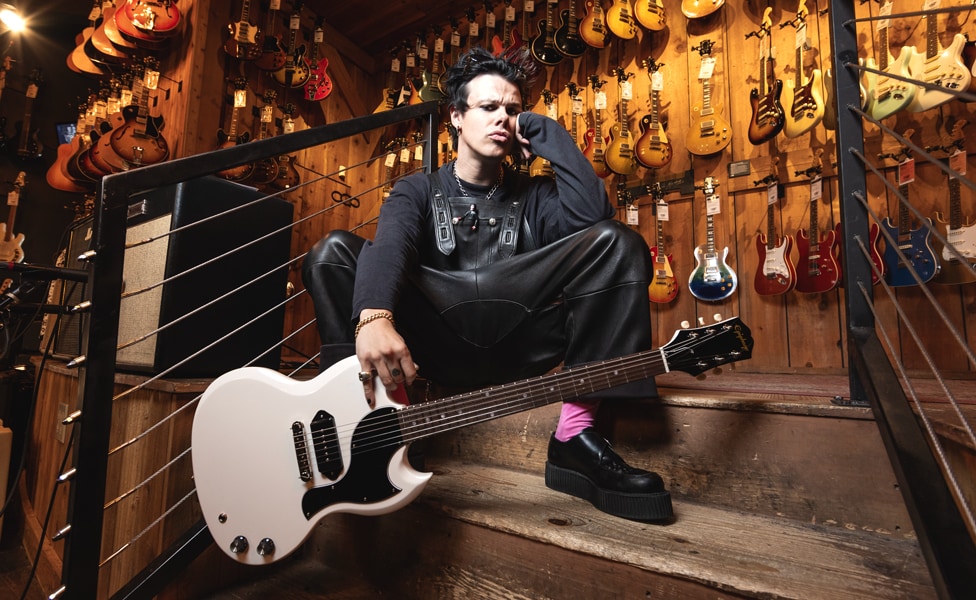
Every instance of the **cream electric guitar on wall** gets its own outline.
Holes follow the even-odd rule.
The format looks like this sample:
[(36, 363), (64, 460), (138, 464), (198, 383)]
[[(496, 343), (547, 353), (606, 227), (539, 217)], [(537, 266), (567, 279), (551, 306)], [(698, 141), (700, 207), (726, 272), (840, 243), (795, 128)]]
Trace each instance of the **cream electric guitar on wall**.
[[(930, 14), (925, 17), (926, 21), (926, 45), (925, 52), (921, 53), (913, 46), (913, 55), (910, 64), (910, 71), (915, 79), (949, 90), (960, 92), (967, 90), (971, 82), (972, 74), (965, 66), (962, 54), (966, 41), (965, 35), (958, 33), (954, 35), (951, 45), (947, 48), (942, 48), (939, 38), (937, 14)], [(907, 109), (912, 112), (923, 112), (940, 105), (952, 99), (954, 94), (937, 90), (920, 87), (915, 97)], [(939, 8), (940, 0), (925, 0), (923, 11), (931, 11)]]
[(22, 246), (26, 236), (22, 233), (14, 234), (13, 229), (20, 197), (20, 193), (25, 184), (25, 171), (20, 171), (14, 183), (14, 189), (7, 194), (8, 214), (6, 223), (0, 223), (0, 261), (9, 262), (23, 262), (25, 255)]
[(712, 41), (707, 39), (691, 49), (698, 51), (702, 58), (698, 79), (702, 85), (702, 104), (693, 106), (692, 113), (692, 122), (686, 134), (685, 144), (688, 151), (696, 155), (707, 155), (719, 152), (729, 145), (732, 135), (730, 123), (723, 118), (720, 107), (713, 107), (711, 85), (711, 79), (714, 72), (715, 58), (710, 56), (713, 45)]
[(335, 512), (372, 516), (394, 512), (419, 496), (433, 474), (416, 471), (407, 461), (408, 444), (431, 436), (672, 371), (683, 371), (695, 375), (724, 364), (750, 358), (754, 344), (749, 330), (737, 317), (708, 326), (678, 331), (662, 348), (570, 368), (555, 373), (404, 407), (389, 399), (382, 385), (377, 385), (375, 406), (368, 406), (357, 374), (361, 368), (355, 356), (340, 361), (313, 379), (300, 381), (269, 369), (254, 366), (237, 369), (218, 377), (204, 392), (196, 409), (191, 433), (193, 473), (202, 514), (218, 547), (236, 562), (249, 565), (269, 565), (295, 552), (319, 522)]
[[(940, 270), (931, 281), (935, 283), (948, 284), (961, 284), (976, 281), (971, 266), (976, 266), (976, 224), (971, 223), (968, 217), (963, 217), (961, 202), (961, 184), (958, 176), (949, 176), (948, 183), (949, 209), (947, 222), (942, 213), (935, 213), (934, 219), (949, 244), (944, 245), (934, 236), (931, 241), (935, 254), (941, 258)], [(962, 130), (967, 120), (960, 119), (953, 126), (948, 163), (951, 168), (962, 177), (966, 177), (967, 155), (964, 136)], [(963, 257), (962, 261), (950, 250), (950, 245)]]

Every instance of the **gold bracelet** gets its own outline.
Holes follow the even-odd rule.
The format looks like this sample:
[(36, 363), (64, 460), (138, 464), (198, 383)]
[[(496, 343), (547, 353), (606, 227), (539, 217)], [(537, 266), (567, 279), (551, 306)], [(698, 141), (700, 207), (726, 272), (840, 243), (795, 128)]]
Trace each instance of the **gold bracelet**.
[(388, 312), (376, 312), (360, 320), (355, 327), (354, 335), (354, 339), (357, 338), (363, 326), (378, 319), (384, 318), (388, 320), (395, 326), (395, 322), (392, 314)]

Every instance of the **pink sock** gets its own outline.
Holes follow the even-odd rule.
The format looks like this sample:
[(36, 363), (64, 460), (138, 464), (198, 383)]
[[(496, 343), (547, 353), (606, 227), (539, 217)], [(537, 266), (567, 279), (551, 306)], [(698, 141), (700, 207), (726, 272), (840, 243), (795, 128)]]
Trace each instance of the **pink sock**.
[(593, 425), (600, 401), (590, 401), (563, 402), (560, 416), (555, 433), (555, 437), (559, 442), (564, 442), (577, 435), (584, 429)]

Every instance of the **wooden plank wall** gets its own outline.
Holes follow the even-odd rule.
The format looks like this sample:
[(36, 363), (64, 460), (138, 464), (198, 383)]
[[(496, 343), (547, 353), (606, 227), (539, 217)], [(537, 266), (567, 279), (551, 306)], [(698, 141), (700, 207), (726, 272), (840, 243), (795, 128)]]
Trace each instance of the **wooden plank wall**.
[[(668, 194), (669, 220), (664, 225), (664, 243), (682, 288), (674, 302), (653, 305), (655, 343), (664, 343), (683, 322), (738, 314), (752, 329), (757, 342), (753, 359), (736, 368), (759, 372), (839, 372), (847, 367), (843, 319), (845, 290), (838, 288), (822, 294), (789, 293), (781, 296), (763, 296), (754, 291), (753, 280), (760, 261), (755, 243), (767, 228), (767, 191), (762, 179), (775, 174), (786, 192), (774, 208), (776, 234), (794, 234), (810, 226), (810, 180), (805, 171), (821, 159), (824, 178), (818, 225), (823, 232), (838, 224), (835, 135), (822, 124), (794, 139), (780, 134), (770, 141), (754, 146), (746, 136), (752, 113), (750, 90), (759, 85), (759, 38), (747, 35), (759, 30), (766, 2), (729, 2), (711, 16), (690, 20), (681, 14), (679, 0), (664, 0), (668, 26), (658, 33), (640, 28), (634, 40), (611, 37), (606, 47), (546, 69), (527, 103), (535, 112), (546, 112), (542, 90), (552, 91), (558, 119), (570, 128), (572, 116), (567, 84), (573, 82), (586, 89), (590, 74), (607, 81), (608, 110), (603, 112), (603, 132), (619, 122), (619, 86), (613, 70), (619, 67), (631, 75), (634, 97), (628, 104), (629, 129), (639, 136), (639, 119), (650, 111), (650, 76), (644, 61), (654, 59), (666, 83), (660, 94), (661, 117), (674, 150), (672, 162), (660, 169), (641, 169), (627, 177), (612, 175), (605, 180), (612, 200), (619, 188), (679, 177), (690, 168), (698, 185), (709, 175), (719, 182), (722, 212), (714, 217), (716, 246), (729, 249), (728, 263), (738, 274), (739, 288), (729, 299), (719, 302), (700, 302), (687, 290), (687, 278), (695, 267), (694, 248), (705, 242), (705, 202), (701, 191), (692, 195)], [(297, 155), (304, 176), (331, 175), (291, 196), (301, 215), (323, 213), (296, 227), (295, 254), (305, 252), (326, 230), (355, 228), (377, 216), (382, 196), (375, 190), (386, 178), (382, 145), (389, 135), (355, 137)], [(324, 46), (337, 87), (321, 104), (320, 113), (303, 103), (299, 128), (367, 113), (380, 104), (389, 56), (351, 58), (356, 48), (335, 31)], [(707, 156), (692, 155), (683, 140), (701, 98), (699, 44), (710, 40), (717, 63), (712, 81), (712, 104), (731, 125), (732, 142), (722, 152)], [(899, 131), (915, 128), (920, 146), (943, 142), (956, 119), (971, 118), (972, 105), (956, 101), (923, 113), (900, 113), (887, 121)], [(778, 79), (792, 82), (797, 70), (794, 51), (795, 28), (788, 23), (797, 16), (798, 1), (775, 2), (771, 14), (770, 42), (774, 49), (773, 69)], [(801, 56), (805, 75), (828, 70), (831, 58), (826, 0), (806, 0), (809, 50)], [(975, 335), (969, 323), (976, 306), (972, 284), (929, 287), (943, 310), (971, 344)], [(946, 178), (937, 168), (920, 163), (910, 197), (923, 214), (946, 211)], [(880, 320), (894, 332), (899, 354), (910, 370), (924, 368), (923, 359), (890, 301), (877, 289)], [(900, 288), (896, 294), (918, 329), (929, 339), (947, 335), (918, 288)], [(924, 49), (924, 19), (909, 17), (892, 20), (890, 47), (909, 45)], [(950, 343), (936, 346), (934, 360), (941, 370), (956, 374), (970, 373), (974, 367)], [(869, 186), (870, 205), (882, 216), (896, 214), (897, 199), (876, 179)], [(638, 229), (651, 244), (655, 243), (656, 225), (652, 199), (637, 198)], [(939, 17), (943, 45), (949, 43), (953, 32), (976, 34), (964, 14)], [(866, 133), (867, 156), (875, 161), (878, 153), (897, 148), (895, 141), (870, 125)], [(297, 329), (312, 320), (311, 304), (303, 297), (289, 309), (288, 330)], [(314, 353), (319, 340), (311, 327), (289, 342), (296, 356)], [(860, 56), (876, 58), (876, 34), (873, 24), (859, 24)], [(332, 191), (362, 194), (360, 207), (333, 206)], [(579, 132), (593, 126), (593, 90), (583, 91), (585, 111)], [(730, 178), (728, 166), (747, 161), (749, 174)], [(973, 214), (971, 193), (963, 187), (963, 214)], [(527, 32), (536, 34), (535, 22), (546, 16), (539, 2)], [(857, 9), (864, 16), (878, 12), (876, 3), (863, 3)], [(899, 1), (894, 13), (919, 9)], [(893, 178), (895, 162), (879, 162)], [(459, 13), (459, 30), (466, 31), (468, 17)], [(483, 24), (484, 8), (480, 2), (474, 18)], [(369, 224), (357, 231), (369, 238), (374, 228)], [(504, 9), (500, 3), (493, 11), (501, 24)], [(340, 165), (348, 167), (344, 182), (337, 178)], [(315, 15), (302, 15), (310, 31)], [(291, 281), (301, 290), (297, 267)], [(622, 205), (617, 216), (627, 219)]]
[[(542, 90), (552, 91), (559, 122), (571, 127), (571, 104), (566, 85), (572, 82), (583, 88), (585, 114), (578, 125), (580, 134), (594, 125), (593, 94), (587, 87), (588, 76), (595, 75), (606, 81), (608, 110), (603, 111), (603, 132), (619, 122), (619, 87), (613, 69), (620, 67), (630, 74), (634, 97), (628, 104), (628, 126), (638, 137), (640, 118), (650, 112), (650, 76), (644, 65), (648, 58), (659, 64), (665, 84), (660, 96), (661, 117), (674, 150), (672, 161), (661, 169), (642, 168), (628, 177), (612, 175), (605, 180), (611, 199), (617, 199), (617, 188), (677, 178), (690, 169), (698, 185), (709, 175), (718, 181), (722, 213), (714, 217), (716, 246), (729, 249), (728, 264), (738, 273), (739, 287), (729, 299), (715, 303), (697, 301), (687, 289), (687, 278), (695, 266), (694, 249), (706, 240), (704, 195), (668, 194), (669, 214), (663, 238), (681, 288), (674, 302), (652, 305), (655, 343), (664, 343), (683, 321), (711, 320), (713, 315), (739, 315), (752, 329), (757, 342), (753, 359), (736, 367), (755, 372), (836, 372), (846, 368), (843, 288), (820, 294), (789, 293), (782, 296), (761, 296), (752, 285), (758, 265), (757, 238), (766, 232), (766, 186), (758, 181), (775, 174), (786, 192), (774, 208), (776, 232), (793, 234), (810, 226), (810, 181), (806, 171), (821, 157), (824, 177), (823, 196), (817, 207), (822, 232), (838, 224), (835, 134), (822, 125), (792, 140), (781, 133), (769, 142), (753, 146), (746, 135), (752, 114), (749, 93), (759, 82), (759, 38), (747, 35), (759, 30), (766, 2), (730, 0), (712, 16), (686, 19), (677, 0), (662, 0), (667, 13), (667, 29), (654, 32), (639, 27), (634, 40), (611, 37), (605, 49), (589, 48), (584, 55), (545, 70), (527, 103), (534, 111), (546, 112)], [(294, 255), (303, 254), (325, 231), (351, 228), (369, 238), (382, 198), (378, 187), (402, 166), (387, 170), (384, 146), (395, 132), (376, 132), (301, 152), (294, 158), (308, 186), (288, 194), (303, 221), (295, 228)], [(320, 50), (329, 60), (335, 91), (321, 103), (306, 102), (278, 86), (280, 105), (290, 97), (299, 108), (296, 129), (366, 114), (382, 103), (389, 56), (364, 56), (353, 43), (328, 26), (326, 40)], [(274, 83), (216, 50), (226, 23), (238, 20), (237, 8), (198, 0), (193, 7), (208, 9), (206, 57), (195, 70), (221, 69), (224, 78), (195, 75), (202, 93), (195, 93), (187, 120), (186, 152), (205, 151), (214, 143), (215, 122), (229, 125), (231, 81), (242, 73), (248, 77), (250, 106), (261, 105), (261, 92)], [(699, 44), (710, 40), (717, 63), (712, 81), (712, 104), (731, 125), (732, 142), (721, 152), (707, 156), (692, 155), (685, 147), (684, 135), (692, 121), (692, 108), (702, 103)], [(885, 121), (899, 132), (914, 127), (918, 145), (941, 143), (956, 119), (972, 120), (976, 105), (954, 101), (924, 113), (899, 113)], [(777, 78), (791, 82), (796, 73), (793, 19), (801, 6), (796, 0), (773, 4), (769, 42), (775, 48), (773, 67)], [(802, 55), (805, 73), (829, 68), (831, 56), (826, 0), (806, 0), (809, 50)], [(969, 317), (976, 306), (972, 284), (930, 287), (950, 319), (970, 343), (974, 335)], [(944, 173), (920, 162), (910, 196), (924, 215), (947, 211)], [(902, 288), (895, 293), (926, 340), (948, 336), (919, 288)], [(924, 361), (892, 304), (877, 290), (880, 320), (894, 332), (899, 354), (910, 369), (924, 368)], [(894, 18), (889, 34), (891, 48), (909, 45), (924, 48), (925, 21), (916, 17)], [(897, 142), (871, 125), (866, 130), (866, 156), (884, 166), (889, 179), (894, 177), (894, 162), (877, 159), (878, 152), (897, 149)], [(965, 373), (974, 369), (955, 347), (941, 343), (933, 359), (946, 372)], [(976, 36), (973, 20), (964, 13), (939, 17), (942, 44), (948, 44), (954, 32)], [(882, 216), (895, 214), (898, 199), (875, 178), (868, 185), (871, 206)], [(290, 340), (285, 355), (294, 362), (317, 351), (318, 339), (312, 326)], [(657, 234), (653, 201), (647, 196), (636, 199), (639, 230), (652, 245)], [(310, 299), (301, 296), (288, 307), (287, 332), (307, 325), (313, 317)], [(875, 24), (858, 24), (859, 55), (877, 59)], [(541, 2), (526, 24), (519, 0), (517, 26), (530, 37), (538, 32), (536, 22), (546, 16)], [(358, 195), (359, 208), (334, 203), (332, 192)], [(729, 164), (748, 162), (749, 174), (730, 178)], [(963, 214), (974, 214), (972, 192), (963, 186)], [(256, 132), (253, 112), (244, 111), (241, 127)], [(877, 14), (877, 3), (858, 4), (858, 15)], [(317, 16), (303, 12), (303, 29), (310, 35)], [(467, 31), (469, 16), (459, 8), (458, 30)], [(296, 290), (302, 290), (297, 262), (290, 278)], [(899, 0), (894, 13), (920, 9)], [(473, 16), (483, 27), (485, 10), (480, 4)], [(493, 10), (500, 27), (505, 7), (499, 3)], [(589, 9), (576, 2), (579, 18)], [(624, 206), (620, 206), (619, 219), (626, 220)], [(337, 175), (346, 166), (344, 180)]]

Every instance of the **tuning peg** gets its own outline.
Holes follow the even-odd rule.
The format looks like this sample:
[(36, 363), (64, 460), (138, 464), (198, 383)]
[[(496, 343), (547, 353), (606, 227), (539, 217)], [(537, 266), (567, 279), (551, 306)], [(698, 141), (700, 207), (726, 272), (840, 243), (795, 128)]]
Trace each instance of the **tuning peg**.
[(719, 313), (715, 313), (713, 316), (714, 321), (716, 322), (720, 322), (723, 320), (723, 316)]
[(699, 326), (703, 326), (705, 325), (704, 318), (702, 317), (698, 317), (697, 321)]
[(680, 324), (681, 328), (685, 329), (689, 329), (690, 327), (690, 322), (686, 320), (682, 320)]

